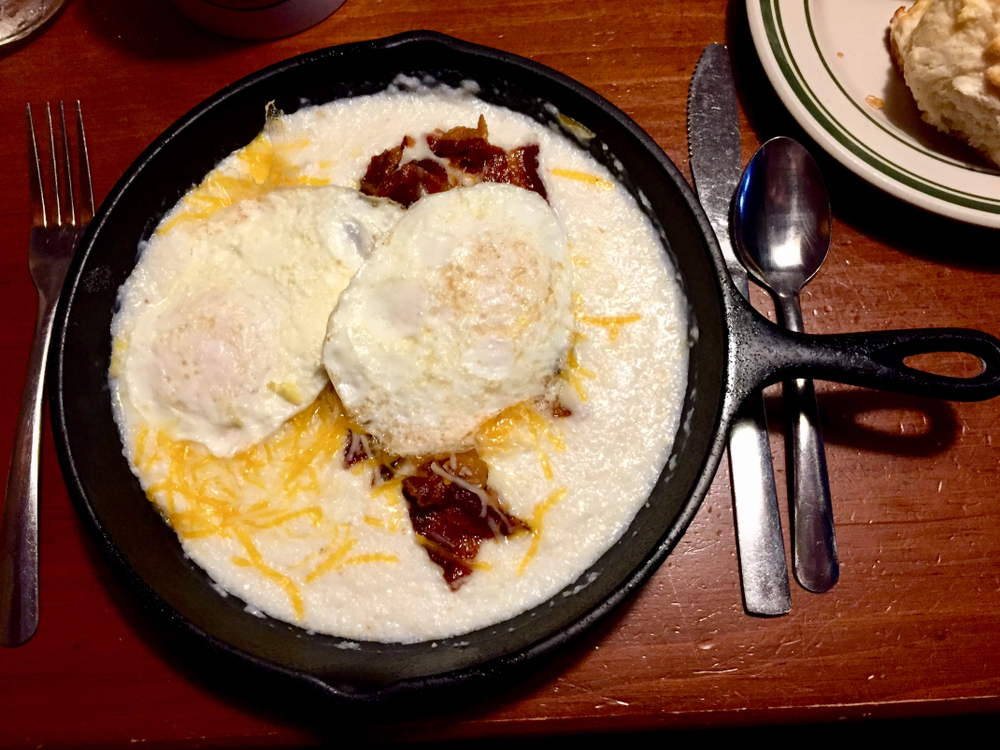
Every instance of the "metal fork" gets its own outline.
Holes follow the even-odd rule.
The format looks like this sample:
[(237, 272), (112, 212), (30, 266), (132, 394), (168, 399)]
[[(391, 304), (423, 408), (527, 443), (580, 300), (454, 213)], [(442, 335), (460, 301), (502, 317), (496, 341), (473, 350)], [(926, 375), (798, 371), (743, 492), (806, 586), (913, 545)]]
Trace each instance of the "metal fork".
[(64, 103), (58, 103), (58, 131), (53, 125), (52, 108), (46, 102), (45, 111), (48, 127), (48, 149), (52, 164), (42, 164), (30, 103), (26, 109), (32, 225), (28, 257), (30, 273), (39, 295), (39, 304), (27, 375), (18, 418), (17, 431), (8, 472), (0, 542), (0, 644), (9, 647), (21, 645), (34, 635), (38, 622), (38, 479), (44, 383), (49, 345), (57, 303), (67, 271), (80, 238), (94, 214), (94, 202), (81, 107), (76, 101), (76, 166), (78, 189), (74, 190), (74, 169)]

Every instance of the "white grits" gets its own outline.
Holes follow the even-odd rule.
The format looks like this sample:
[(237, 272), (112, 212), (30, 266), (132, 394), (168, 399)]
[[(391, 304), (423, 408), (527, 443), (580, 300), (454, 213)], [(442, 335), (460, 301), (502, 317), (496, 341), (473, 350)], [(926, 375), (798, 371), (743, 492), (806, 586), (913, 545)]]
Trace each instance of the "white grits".
[[(489, 482), (512, 513), (528, 522), (536, 532), (482, 543), (475, 572), (454, 592), (415, 539), (400, 491), (373, 492), (370, 468), (344, 470), (341, 451), (312, 464), (316, 483), (296, 485), (282, 507), (282, 520), (271, 525), (246, 521), (280, 491), (245, 483), (238, 498), (224, 500), (243, 513), (240, 527), (214, 516), (211, 528), (174, 524), (185, 551), (225, 589), (259, 611), (314, 631), (356, 640), (413, 641), (450, 637), (500, 622), (541, 603), (575, 581), (621, 535), (644, 502), (665, 463), (678, 425), (686, 384), (688, 335), (684, 299), (656, 233), (629, 193), (599, 163), (570, 141), (523, 115), (483, 102), (466, 92), (419, 89), (390, 91), (301, 110), (268, 127), (270, 142), (283, 145), (282, 158), (302, 175), (356, 189), (371, 157), (399, 144), (407, 133), (423, 143), (423, 134), (460, 125), (475, 127), (480, 114), (485, 115), (491, 143), (507, 148), (540, 143), (539, 171), (568, 242), (576, 305), (575, 375), (586, 401), (568, 380), (560, 380), (560, 400), (573, 414), (559, 419), (544, 415), (545, 427), (534, 439), (525, 425), (502, 445), (480, 450), (490, 469)], [(162, 450), (118, 383), (113, 359), (111, 384), (125, 452), (144, 487), (165, 514), (183, 518), (189, 502), (162, 489), (167, 470)], [(112, 323), (117, 352), (136, 323), (130, 309), (122, 308)], [(215, 174), (245, 176), (248, 164), (234, 155), (221, 163)], [(148, 245), (136, 270), (151, 267), (158, 243)], [(551, 464), (551, 479), (542, 471), (545, 457)], [(161, 226), (184, 210), (180, 204)], [(543, 523), (532, 523), (544, 508)], [(297, 608), (290, 591), (302, 597)]]

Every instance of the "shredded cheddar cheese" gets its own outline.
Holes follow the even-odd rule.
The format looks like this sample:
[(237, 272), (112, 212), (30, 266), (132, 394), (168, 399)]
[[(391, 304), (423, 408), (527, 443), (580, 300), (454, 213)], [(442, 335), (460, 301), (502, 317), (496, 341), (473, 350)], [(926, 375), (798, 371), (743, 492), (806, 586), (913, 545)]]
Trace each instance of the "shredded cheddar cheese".
[(236, 157), (245, 169), (235, 172), (224, 172), (218, 169), (211, 171), (200, 184), (186, 195), (183, 200), (184, 208), (180, 213), (157, 229), (157, 234), (163, 234), (179, 223), (206, 219), (219, 210), (242, 200), (259, 198), (276, 188), (306, 185), (329, 185), (328, 179), (309, 176), (290, 161), (291, 154), (302, 149), (310, 143), (305, 137), (294, 141), (273, 141), (266, 127), (250, 144), (236, 152)]
[(638, 312), (615, 316), (596, 316), (585, 314), (583, 310), (583, 297), (578, 293), (574, 293), (572, 302), (573, 312), (576, 320), (583, 324), (605, 328), (608, 332), (609, 340), (614, 341), (618, 336), (620, 327), (629, 324), (639, 321), (642, 317)]
[(518, 576), (522, 575), (530, 562), (536, 554), (540, 544), (545, 516), (553, 507), (565, 498), (568, 492), (567, 488), (560, 488), (552, 493), (546, 500), (538, 504), (534, 509), (529, 525), (532, 536), (531, 544), (520, 564), (518, 570)]
[(572, 344), (567, 359), (566, 366), (560, 370), (559, 376), (573, 387), (582, 402), (586, 402), (588, 398), (583, 386), (583, 380), (596, 378), (595, 372), (582, 366), (579, 360), (577, 352), (577, 345), (588, 338), (585, 335), (576, 331), (573, 335)]
[(290, 599), (297, 618), (302, 619), (304, 612), (304, 607), (299, 589), (290, 578), (267, 565), (248, 533), (242, 529), (236, 528), (233, 533), (246, 550), (251, 564), (266, 578), (279, 585)]
[[(335, 394), (328, 388), (311, 404), (262, 443), (229, 459), (216, 457), (198, 444), (172, 439), (160, 432), (150, 441), (150, 429), (144, 425), (137, 431), (134, 461), (144, 474), (161, 476), (146, 492), (181, 538), (196, 539), (211, 536), (233, 539), (243, 548), (244, 554), (230, 558), (236, 566), (251, 567), (286, 593), (298, 620), (304, 616), (304, 604), (295, 576), (266, 560), (255, 536), (262, 532), (279, 529), (291, 539), (326, 534), (324, 547), (306, 558), (322, 557), (304, 577), (298, 577), (304, 584), (352, 564), (399, 562), (395, 556), (376, 552), (350, 555), (356, 542), (349, 524), (326, 525), (322, 509), (309, 498), (321, 490), (315, 467), (332, 460), (343, 449), (349, 423)], [(248, 486), (265, 492), (246, 492)]]
[(565, 450), (565, 443), (552, 422), (541, 415), (530, 402), (521, 402), (506, 409), (482, 425), (476, 436), (476, 444), (480, 454), (485, 456), (490, 452), (506, 451), (525, 444), (524, 437), (526, 432), (532, 446), (538, 454), (541, 467), (545, 478), (550, 480), (554, 477), (550, 461), (542, 446), (541, 439), (543, 435), (553, 448), (560, 451)]
[(347, 566), (372, 562), (382, 562), (397, 563), (398, 559), (395, 555), (379, 553), (371, 553), (352, 556), (348, 555), (358, 541), (350, 534), (350, 527), (346, 524), (341, 524), (334, 539), (324, 548), (324, 552), (329, 551), (325, 559), (306, 576), (305, 582), (309, 583), (330, 572), (342, 569)]
[(561, 177), (585, 183), (599, 188), (603, 190), (613, 190), (615, 186), (614, 183), (604, 178), (575, 170), (560, 168), (554, 168), (550, 170), (554, 176)]
[[(379, 510), (382, 515), (366, 515), (362, 518), (368, 525), (377, 528), (383, 529), (390, 533), (398, 533), (404, 530), (403, 498), (402, 493), (402, 477), (394, 477), (377, 485), (372, 488), (372, 498), (381, 503)], [(375, 463), (370, 460), (364, 463)], [(380, 470), (376, 466), (375, 471)]]

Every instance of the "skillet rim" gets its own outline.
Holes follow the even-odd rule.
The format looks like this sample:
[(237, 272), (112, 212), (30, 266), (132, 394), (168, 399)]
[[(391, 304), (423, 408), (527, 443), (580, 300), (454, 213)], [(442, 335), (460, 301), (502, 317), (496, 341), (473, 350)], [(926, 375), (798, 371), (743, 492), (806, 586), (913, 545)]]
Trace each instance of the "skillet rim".
[[(679, 171), (651, 137), (618, 108), (583, 85), (547, 67), (513, 54), (465, 42), (434, 32), (420, 31), (313, 51), (272, 65), (237, 81), (200, 103), (159, 136), (136, 160), (113, 188), (85, 235), (70, 270), (57, 313), (52, 362), (56, 386), (50, 393), (53, 426), (61, 466), (75, 506), (90, 534), (111, 563), (113, 570), (146, 609), (218, 652), (252, 664), (271, 673), (310, 683), (326, 695), (351, 701), (380, 702), (415, 691), (455, 686), (508, 671), (561, 647), (595, 625), (639, 588), (665, 559), (689, 525), (708, 490), (723, 451), (727, 412), (724, 405), (731, 375), (728, 314), (733, 301), (724, 284), (724, 269), (715, 237), (697, 199)], [(65, 392), (67, 369), (66, 341), (73, 304), (95, 239), (134, 182), (163, 149), (206, 113), (240, 92), (280, 73), (329, 57), (347, 56), (360, 51), (383, 51), (404, 45), (434, 44), (461, 58), (476, 58), (501, 67), (514, 67), (566, 89), (616, 121), (670, 180), (688, 212), (712, 270), (721, 327), (722, 392), (715, 407), (715, 425), (690, 492), (659, 542), (646, 552), (642, 562), (614, 587), (611, 593), (574, 622), (528, 645), (489, 661), (454, 671), (403, 679), (369, 689), (339, 683), (335, 678), (288, 667), (238, 648), (201, 628), (166, 602), (128, 562), (90, 504), (73, 455), (67, 423)]]

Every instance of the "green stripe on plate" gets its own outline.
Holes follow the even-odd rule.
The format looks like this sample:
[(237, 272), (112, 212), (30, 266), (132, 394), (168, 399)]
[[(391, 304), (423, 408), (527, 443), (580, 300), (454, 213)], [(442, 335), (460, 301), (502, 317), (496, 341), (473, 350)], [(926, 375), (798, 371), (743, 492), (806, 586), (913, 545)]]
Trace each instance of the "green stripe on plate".
[[(887, 127), (850, 95), (830, 66), (820, 47), (813, 22), (811, 7), (812, 3), (807, 1), (805, 7), (806, 21), (815, 52), (830, 78), (846, 99), (862, 116), (886, 135), (908, 148), (921, 154), (926, 157), (950, 166), (985, 174), (1000, 174), (1000, 170), (988, 167), (971, 165), (953, 158), (935, 152), (922, 145), (903, 138), (899, 133)], [(966, 195), (975, 195), (970, 193)]]
[[(849, 132), (821, 103), (806, 81), (791, 53), (781, 16), (780, 0), (760, 0), (761, 15), (769, 45), (783, 76), (798, 100), (820, 127), (849, 152), (890, 179), (919, 192), (954, 205), (994, 214), (1000, 214), (1000, 201), (956, 190), (918, 175), (880, 156)], [(804, 0), (806, 13), (809, 13), (808, 0)]]

